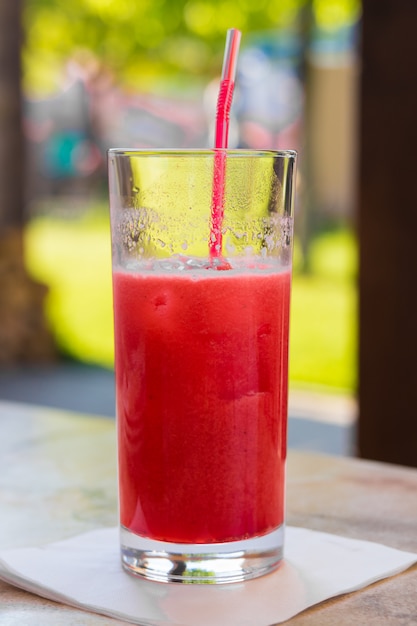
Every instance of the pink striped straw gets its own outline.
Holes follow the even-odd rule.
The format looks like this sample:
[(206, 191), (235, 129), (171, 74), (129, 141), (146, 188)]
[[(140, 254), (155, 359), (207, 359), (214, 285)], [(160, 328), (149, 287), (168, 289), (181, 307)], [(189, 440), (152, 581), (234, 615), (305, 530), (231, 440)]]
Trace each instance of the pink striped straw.
[[(224, 209), (224, 199), (226, 164), (226, 150), (228, 146), (230, 111), (235, 83), (236, 70), (241, 34), (239, 30), (233, 28), (228, 30), (227, 34), (220, 86), (217, 103), (215, 142), (214, 171), (212, 196), (209, 250), (211, 259), (222, 257), (222, 228)], [(216, 268), (221, 269), (228, 269), (229, 263), (217, 263)]]
[(239, 50), (241, 35), (240, 31), (232, 28), (228, 30), (227, 34), (220, 87), (218, 97), (217, 106), (216, 125), (215, 148), (228, 148), (228, 139), (230, 112), (234, 89), (238, 54)]

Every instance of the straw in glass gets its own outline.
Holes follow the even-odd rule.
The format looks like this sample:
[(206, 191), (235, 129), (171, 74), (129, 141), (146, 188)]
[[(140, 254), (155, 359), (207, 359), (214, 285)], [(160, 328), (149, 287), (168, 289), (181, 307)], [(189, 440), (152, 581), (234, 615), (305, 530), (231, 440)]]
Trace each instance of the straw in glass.
[[(217, 103), (215, 143), (214, 168), (211, 213), (211, 220), (209, 246), (210, 260), (222, 259), (222, 229), (224, 210), (224, 199), (226, 164), (226, 150), (228, 146), (228, 141), (230, 110), (234, 91), (237, 61), (241, 36), (241, 32), (233, 28), (228, 30), (227, 34), (220, 86)], [(227, 269), (231, 266), (226, 262), (217, 262), (215, 266), (219, 269)]]

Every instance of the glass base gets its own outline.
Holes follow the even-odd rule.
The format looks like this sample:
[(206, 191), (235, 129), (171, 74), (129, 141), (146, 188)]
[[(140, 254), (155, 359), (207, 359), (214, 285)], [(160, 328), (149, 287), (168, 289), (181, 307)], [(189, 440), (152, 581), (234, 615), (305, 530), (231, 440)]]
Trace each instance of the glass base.
[(121, 526), (121, 555), (123, 568), (129, 573), (151, 581), (197, 584), (218, 584), (240, 582), (261, 576), (274, 570), (279, 566), (283, 553), (284, 525), (270, 533), (246, 540), (232, 542), (203, 544), (179, 544), (153, 540), (137, 535)]

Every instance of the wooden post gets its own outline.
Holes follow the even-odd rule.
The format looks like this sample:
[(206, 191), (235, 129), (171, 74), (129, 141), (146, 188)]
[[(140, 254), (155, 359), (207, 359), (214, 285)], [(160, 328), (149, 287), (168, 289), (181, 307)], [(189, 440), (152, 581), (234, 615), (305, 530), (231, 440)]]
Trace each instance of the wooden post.
[(359, 422), (358, 443), (360, 456), (404, 465), (417, 466), (417, 79), (417, 3), (413, 0), (363, 0), (362, 69), (359, 188), (360, 305), (359, 310)]
[(22, 103), (20, 85), (20, 55), (22, 40), (20, 16), (21, 12), (21, 0), (13, 0), (13, 2), (0, 2), (0, 151), (0, 232), (12, 227), (20, 227), (23, 223), (24, 197), (24, 148), (22, 130)]
[(27, 362), (49, 361), (55, 359), (56, 351), (44, 317), (43, 309), (46, 287), (36, 283), (27, 274), (24, 263), (23, 236), (25, 193), (24, 143), (22, 125), (21, 68), (20, 64), (22, 39), (21, 24), (22, 0), (0, 0), (0, 365)]

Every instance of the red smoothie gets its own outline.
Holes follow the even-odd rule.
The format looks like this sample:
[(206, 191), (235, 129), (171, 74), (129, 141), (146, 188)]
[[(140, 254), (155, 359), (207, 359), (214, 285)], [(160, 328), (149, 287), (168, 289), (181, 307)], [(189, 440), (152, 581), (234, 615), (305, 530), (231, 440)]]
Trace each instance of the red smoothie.
[(196, 273), (189, 271), (170, 273), (114, 273), (115, 358), (119, 452), (120, 513), (122, 525), (134, 533), (157, 540), (182, 543), (206, 543), (239, 540), (270, 532), (283, 524), (286, 444), (289, 303), (291, 278), (289, 272), (207, 270)]

